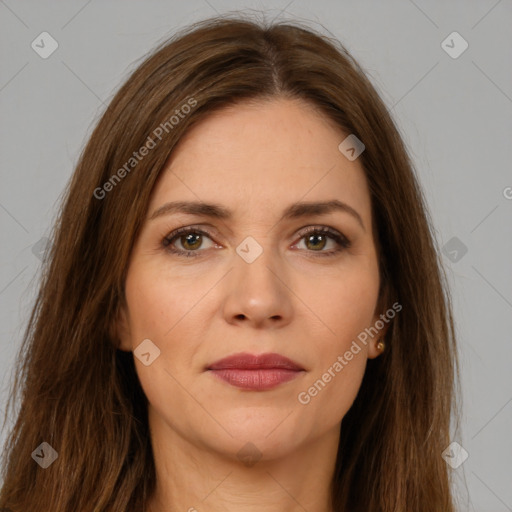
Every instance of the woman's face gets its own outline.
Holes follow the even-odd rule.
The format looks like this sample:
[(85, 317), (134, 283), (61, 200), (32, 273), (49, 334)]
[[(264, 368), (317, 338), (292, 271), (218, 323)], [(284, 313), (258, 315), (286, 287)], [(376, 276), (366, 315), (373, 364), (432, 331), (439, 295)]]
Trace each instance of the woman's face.
[[(334, 435), (359, 390), (368, 357), (377, 357), (376, 338), (354, 350), (353, 341), (378, 319), (379, 272), (371, 221), (371, 202), (364, 173), (358, 158), (350, 162), (337, 147), (347, 137), (304, 102), (282, 99), (241, 105), (214, 114), (191, 129), (176, 147), (153, 192), (146, 219), (132, 253), (125, 285), (127, 306), (116, 323), (122, 350), (134, 350), (136, 370), (148, 400), (152, 435), (173, 436), (204, 449), (235, 458), (245, 443), (252, 443), (259, 456), (270, 460), (296, 450), (325, 435)], [(257, 369), (250, 357), (209, 369), (218, 361), (232, 355), (259, 355), (276, 353), (297, 363), (294, 370), (272, 356), (265, 367)], [(216, 208), (184, 209), (164, 207), (172, 202), (216, 204)], [(302, 208), (292, 205), (334, 202), (344, 203), (347, 208)], [(191, 233), (172, 234), (175, 230), (187, 227)], [(330, 233), (307, 233), (313, 227)], [(353, 358), (344, 357), (352, 349)]]

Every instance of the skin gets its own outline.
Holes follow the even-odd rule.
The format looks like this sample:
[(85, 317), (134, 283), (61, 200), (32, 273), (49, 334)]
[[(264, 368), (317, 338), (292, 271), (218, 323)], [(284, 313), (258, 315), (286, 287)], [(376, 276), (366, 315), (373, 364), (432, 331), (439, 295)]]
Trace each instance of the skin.
[[(368, 358), (379, 356), (376, 336), (306, 405), (299, 403), (297, 394), (307, 390), (347, 351), (360, 332), (373, 325), (383, 311), (377, 311), (379, 283), (378, 260), (371, 217), (371, 201), (364, 171), (358, 160), (348, 161), (337, 148), (346, 135), (302, 100), (276, 99), (242, 104), (217, 112), (200, 122), (182, 138), (160, 176), (152, 195), (145, 223), (132, 251), (125, 285), (127, 305), (115, 323), (121, 350), (132, 351), (147, 338), (160, 349), (160, 356), (147, 366), (134, 356), (137, 373), (149, 402), (148, 411), (157, 475), (157, 489), (149, 504), (151, 512), (175, 510), (186, 511), (289, 512), (303, 509), (313, 512), (330, 512), (330, 488), (342, 419), (358, 393)], [(269, 391), (243, 391), (215, 377), (204, 367), (237, 352), (262, 353), (277, 352), (299, 363), (305, 370), (299, 376)], [(296, 201), (325, 201), (333, 199), (345, 202), (360, 214), (364, 229), (352, 215), (339, 211), (279, 222), (283, 209)], [(231, 220), (175, 212), (150, 220), (152, 213), (167, 201), (215, 202), (233, 211)], [(173, 230), (186, 226), (208, 230), (212, 237), (197, 235), (187, 242), (186, 234), (173, 240), (175, 250), (194, 250), (201, 255), (194, 258), (170, 253), (162, 242)], [(320, 255), (339, 247), (335, 239), (300, 234), (309, 226), (334, 228), (350, 240), (352, 245), (329, 257)], [(247, 236), (254, 237), (264, 252), (250, 264), (235, 251)], [(249, 441), (261, 457), (254, 465), (244, 464), (236, 454)]]

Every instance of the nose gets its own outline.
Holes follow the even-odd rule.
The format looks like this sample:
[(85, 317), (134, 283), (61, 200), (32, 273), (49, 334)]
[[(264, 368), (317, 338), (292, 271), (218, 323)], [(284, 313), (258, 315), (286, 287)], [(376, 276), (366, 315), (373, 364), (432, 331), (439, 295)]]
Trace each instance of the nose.
[(255, 328), (282, 328), (291, 321), (293, 313), (293, 292), (290, 283), (290, 273), (286, 268), (285, 264), (274, 255), (270, 249), (265, 249), (259, 257), (249, 263), (237, 254), (234, 259), (234, 266), (224, 284), (225, 296), (223, 311), (226, 321), (231, 324), (249, 325)]

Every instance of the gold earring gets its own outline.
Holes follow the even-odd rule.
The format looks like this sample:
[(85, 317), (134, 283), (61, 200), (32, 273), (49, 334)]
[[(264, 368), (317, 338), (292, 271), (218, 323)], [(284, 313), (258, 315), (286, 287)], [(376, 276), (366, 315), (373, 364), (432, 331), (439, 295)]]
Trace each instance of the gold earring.
[(379, 341), (376, 347), (379, 352), (381, 352), (385, 350), (385, 343), (383, 341)]

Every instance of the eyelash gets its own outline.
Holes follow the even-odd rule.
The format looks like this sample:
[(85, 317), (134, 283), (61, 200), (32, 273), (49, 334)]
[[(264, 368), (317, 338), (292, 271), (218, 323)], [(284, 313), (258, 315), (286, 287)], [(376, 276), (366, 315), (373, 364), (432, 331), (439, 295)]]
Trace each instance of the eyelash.
[[(346, 249), (350, 248), (351, 244), (350, 240), (340, 233), (333, 229), (326, 226), (322, 227), (317, 227), (311, 226), (301, 233), (300, 240), (311, 234), (316, 234), (327, 235), (338, 244), (338, 248), (330, 251), (306, 251), (315, 253), (320, 257), (331, 257), (336, 255)], [(212, 235), (208, 231), (191, 226), (177, 229), (165, 237), (162, 242), (163, 247), (169, 252), (177, 255), (181, 257), (199, 257), (201, 252), (205, 252), (199, 250), (189, 251), (172, 248), (172, 243), (179, 237), (188, 234), (198, 234), (212, 238)]]

